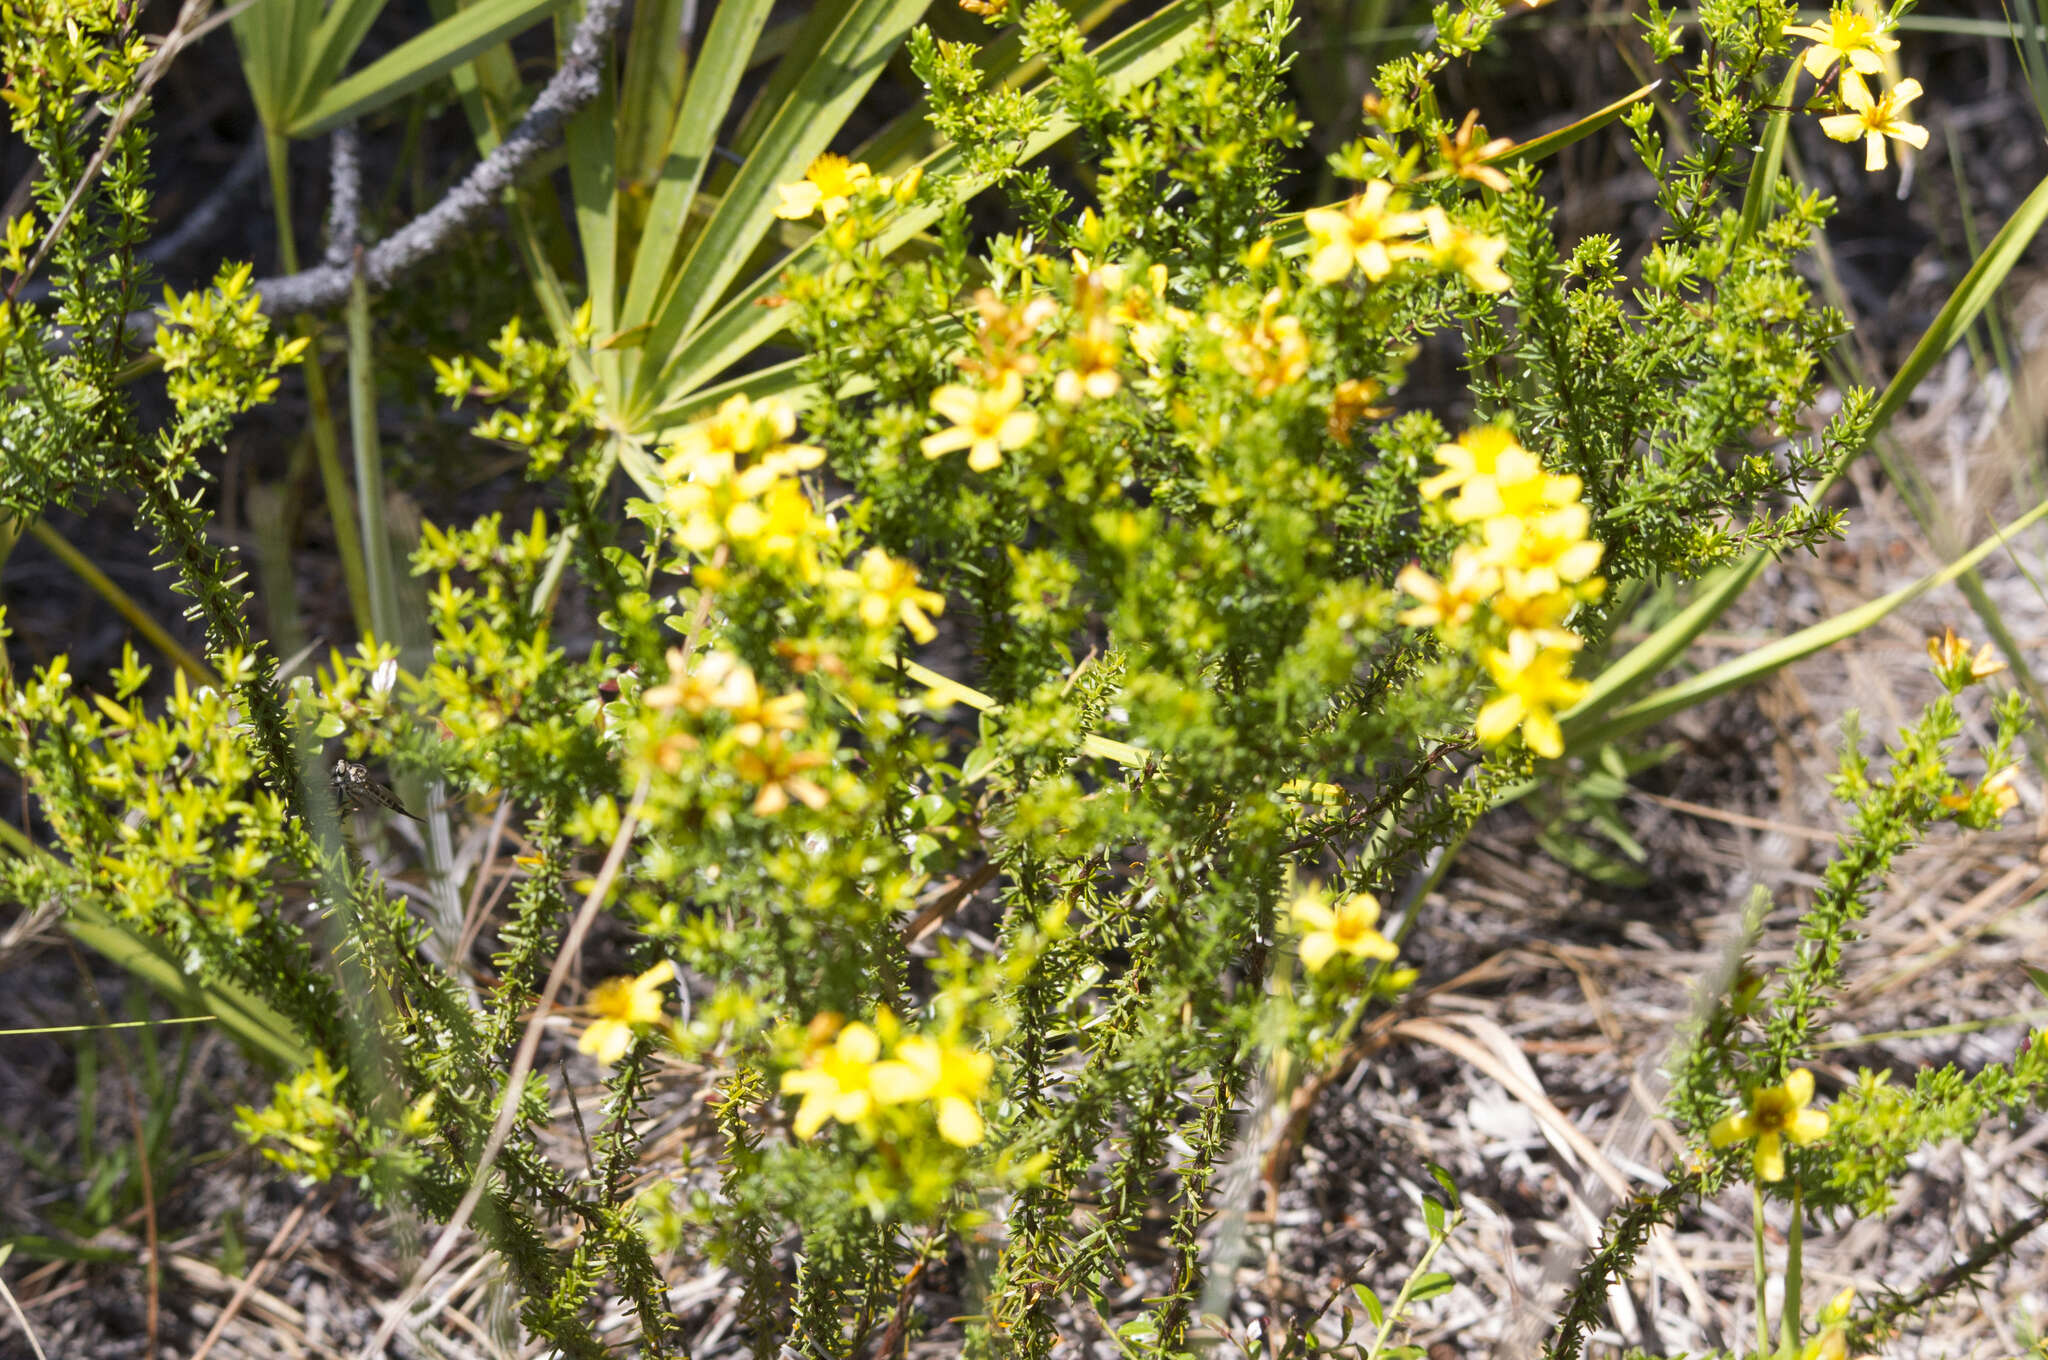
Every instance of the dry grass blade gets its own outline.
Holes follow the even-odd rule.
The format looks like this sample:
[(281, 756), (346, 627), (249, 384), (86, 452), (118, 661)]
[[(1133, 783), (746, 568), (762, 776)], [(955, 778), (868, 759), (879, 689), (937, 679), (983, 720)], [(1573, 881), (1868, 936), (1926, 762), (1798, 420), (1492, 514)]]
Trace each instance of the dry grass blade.
[(308, 1198), (296, 1205), (271, 1241), (264, 1254), (239, 1282), (229, 1300), (193, 1354), (190, 1360), (205, 1360), (228, 1325), (247, 1303), (272, 1265), (284, 1255), (295, 1232), (312, 1202)]
[(1439, 1047), (1490, 1077), (1530, 1110), (1546, 1133), (1602, 1181), (1616, 1197), (1625, 1197), (1630, 1191), (1628, 1180), (1541, 1090), (1525, 1060), (1510, 1063), (1502, 1051), (1515, 1049), (1513, 1038), (1489, 1020), (1460, 1016), (1457, 1023), (1473, 1031), (1473, 1036), (1462, 1034), (1442, 1021), (1424, 1016), (1401, 1021), (1392, 1027), (1395, 1035)]
[[(48, 1360), (26, 1316), (4, 1278), (0, 1276), (0, 1298), (4, 1298), (12, 1317), (25, 1336), (37, 1360)], [(4, 1266), (13, 1251), (12, 1243), (0, 1246), (0, 1266)]]

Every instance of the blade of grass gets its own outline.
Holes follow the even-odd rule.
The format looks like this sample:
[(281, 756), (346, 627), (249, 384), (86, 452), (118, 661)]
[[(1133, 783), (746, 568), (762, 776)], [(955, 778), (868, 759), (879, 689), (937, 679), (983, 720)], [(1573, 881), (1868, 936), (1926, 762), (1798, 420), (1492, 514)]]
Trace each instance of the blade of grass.
[[(695, 7), (686, 0), (640, 0), (633, 17), (619, 99), (615, 162), (619, 179), (630, 184), (649, 184), (661, 171), (667, 146), (673, 136), (679, 108), (686, 94), (688, 65), (684, 24), (694, 18)], [(707, 42), (706, 54), (716, 54)]]
[(287, 1020), (258, 998), (226, 984), (201, 984), (188, 977), (170, 947), (110, 916), (94, 901), (82, 894), (69, 903), (63, 923), (67, 934), (137, 976), (185, 1013), (208, 1012), (249, 1051), (270, 1058), (287, 1070), (298, 1070), (311, 1064), (312, 1053)]
[(2048, 515), (2048, 501), (2042, 502), (1944, 567), (1890, 593), (1655, 692), (1622, 709), (1597, 726), (1566, 727), (1568, 748), (1580, 752), (1592, 750), (1725, 692), (1756, 681), (1792, 663), (1865, 630), (1905, 604), (1936, 587), (1958, 579), (2021, 532)]
[(398, 645), (402, 640), (388, 529), (385, 520), (385, 497), (377, 426), (374, 357), (371, 349), (369, 304), (367, 286), (359, 273), (352, 288), (347, 314), (349, 418), (361, 533), (369, 584), (371, 633), (380, 641)]
[(788, 95), (694, 242), (651, 314), (648, 347), (636, 388), (658, 379), (663, 358), (711, 312), (748, 257), (777, 221), (773, 213), (778, 185), (799, 179), (812, 159), (826, 148), (925, 9), (926, 0), (858, 0)]
[[(361, 506), (363, 537), (371, 569), (374, 632), (380, 640), (399, 647), (416, 670), (426, 643), (423, 627), (407, 627), (413, 620), (401, 607), (395, 555), (396, 544), (388, 518), (376, 421), (375, 357), (372, 348), (369, 296), (365, 281), (358, 275), (353, 286), (347, 313), (348, 324), (351, 428)], [(455, 972), (454, 944), (462, 935), (463, 911), (452, 873), (453, 846), (442, 783), (407, 776), (399, 784), (400, 797), (422, 812), (434, 940), (440, 947), (438, 961)]]
[(362, 70), (333, 84), (308, 108), (297, 113), (287, 125), (287, 134), (296, 138), (311, 137), (360, 118), (399, 99), (537, 23), (567, 0), (481, 0), (411, 39)]
[(726, 0), (718, 7), (663, 156), (661, 172), (647, 212), (617, 324), (625, 329), (646, 324), (670, 274), (670, 267), (682, 245), (686, 221), (712, 153), (722, 112), (730, 105), (773, 4), (772, 0)]
[[(320, 329), (312, 317), (303, 315), (294, 320), (295, 333), (309, 342), (302, 368), (310, 410), (309, 430), (314, 442), (315, 456), (353, 617), (359, 630), (370, 620), (371, 597), (355, 520), (352, 494), (340, 458), (332, 403), (320, 357)], [(300, 262), (290, 209), (289, 139), (266, 124), (265, 138), (281, 264), (287, 274), (299, 272)]]
[(1560, 128), (1514, 145), (1487, 159), (1486, 163), (1502, 167), (1545, 159), (1614, 122), (1632, 106), (1653, 96), (1663, 82), (1659, 80), (1648, 83), (1599, 109)]
[(320, 21), (321, 0), (270, 0), (243, 8), (230, 23), (240, 54), (244, 75), (260, 120), (266, 128), (282, 128), (292, 116), (294, 92), (300, 79), (309, 38)]
[(1740, 213), (1736, 241), (1737, 245), (1753, 236), (1769, 211), (1783, 159), (1790, 121), (1791, 109), (1802, 67), (1795, 61), (1787, 71), (1779, 91), (1778, 106), (1767, 120), (1759, 152), (1753, 161)]
[[(616, 172), (616, 120), (623, 111), (616, 98), (617, 92), (608, 65), (596, 97), (570, 121), (565, 138), (576, 229), (581, 246), (586, 294), (592, 309), (592, 323), (598, 336), (611, 335), (615, 329), (622, 203), (619, 196), (620, 179)], [(617, 366), (617, 355), (603, 351), (596, 357), (600, 369)], [(566, 32), (559, 41), (566, 46)]]
[(291, 93), (290, 107), (295, 115), (302, 112), (330, 88), (342, 69), (354, 55), (373, 23), (385, 8), (386, 0), (334, 0), (314, 31), (301, 75)]

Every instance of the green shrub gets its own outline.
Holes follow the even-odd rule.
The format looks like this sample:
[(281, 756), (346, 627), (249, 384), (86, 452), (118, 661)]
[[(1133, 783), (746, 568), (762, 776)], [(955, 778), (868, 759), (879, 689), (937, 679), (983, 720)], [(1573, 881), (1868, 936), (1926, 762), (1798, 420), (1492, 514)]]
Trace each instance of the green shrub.
[[(862, 1355), (903, 1327), (917, 1272), (950, 1254), (977, 1283), (969, 1353), (1047, 1355), (1062, 1299), (1098, 1301), (1163, 1195), (1174, 1283), (1123, 1336), (1141, 1354), (1185, 1352), (1205, 1288), (1202, 1224), (1255, 1086), (1272, 1099), (1333, 1062), (1417, 977), (1398, 955), (1444, 862), (1485, 811), (1588, 754), (1557, 721), (1604, 671), (1614, 628), (1646, 590), (1833, 536), (1836, 516), (1801, 499), (1865, 444), (1875, 402), (1858, 391), (1817, 431), (1809, 416), (1842, 318), (1812, 298), (1798, 267), (1830, 205), (1753, 169), (1751, 147), (1787, 89), (1790, 5), (1706, 5), (1696, 46), (1654, 7), (1646, 31), (1680, 116), (1663, 132), (1646, 98), (1610, 111), (1659, 185), (1665, 224), (1633, 256), (1606, 236), (1561, 248), (1532, 147), (1495, 143), (1436, 98), (1440, 71), (1494, 39), (1497, 3), (1437, 9), (1434, 46), (1382, 67), (1362, 132), (1331, 159), (1356, 196), (1293, 221), (1279, 215), (1303, 127), (1284, 95), (1284, 6), (1234, 0), (1160, 77), (1126, 87), (1106, 79), (1067, 11), (1039, 2), (1020, 15), (1022, 51), (1051, 71), (1051, 108), (981, 79), (972, 49), (917, 31), (908, 49), (949, 152), (906, 174), (825, 156), (782, 192), (781, 217), (818, 233), (771, 298), (804, 350), (802, 411), (757, 387), (666, 431), (608, 407), (592, 358), (639, 342), (597, 333), (590, 304), (545, 339), (508, 324), (485, 354), (437, 360), (439, 391), (480, 409), (476, 437), (520, 450), (553, 508), (529, 524), (427, 525), (411, 565), (427, 586), (430, 652), (371, 637), (285, 690), (245, 621), (242, 577), (205, 537), (200, 456), (304, 351), (272, 337), (242, 269), (161, 309), (155, 346), (172, 414), (150, 429), (129, 393), (122, 325), (138, 289), (147, 121), (131, 122), (53, 239), (54, 309), (7, 304), (4, 510), (19, 519), (126, 488), (206, 628), (213, 680), (147, 705), (141, 661), (89, 689), (60, 660), (6, 685), (7, 751), (35, 792), (50, 840), (6, 865), (15, 901), (71, 897), (276, 1012), (314, 1054), (243, 1127), (280, 1167), (479, 1228), (508, 1263), (529, 1329), (570, 1355), (599, 1356), (594, 1300), (625, 1298), (650, 1356), (680, 1350), (656, 1258), (680, 1247), (731, 1266), (757, 1354)], [(1905, 736), (1888, 777), (1851, 756), (1842, 785), (1859, 818), (1776, 988), (1708, 1005), (1669, 1102), (1701, 1149), (1664, 1192), (1623, 1209), (1566, 1309), (1554, 1353), (1573, 1355), (1648, 1227), (1743, 1168), (1797, 1206), (1880, 1214), (1906, 1151), (2038, 1094), (2040, 1045), (1999, 1072), (1848, 1092), (1822, 1122), (1800, 1073), (1858, 913), (1899, 848), (1939, 817), (1995, 821), (2002, 783), (1960, 796), (1943, 760), (1958, 723), (1946, 700)], [(530, 847), (485, 980), (473, 988), (352, 846), (319, 745), (339, 738), (341, 755), (511, 806)], [(121, 99), (143, 57), (108, 4), (9, 7), (8, 102), (43, 164), (36, 211), (10, 228), (11, 271), (60, 212), (96, 141), (82, 98)], [(580, 1041), (611, 1073), (584, 1166), (548, 1157), (540, 1027), (600, 914), (630, 937), (633, 971), (591, 990)], [(718, 1193), (639, 1185), (641, 1111), (676, 1056), (717, 1072)], [(1839, 14), (1806, 59), (1828, 136), (1906, 139), (1906, 83), (1872, 97), (1882, 38)], [(1086, 137), (1086, 200), (1018, 153), (1057, 114)], [(1469, 389), (1452, 411), (1404, 404), (1405, 373), (1426, 346), (1454, 356)], [(555, 612), (565, 571), (593, 601), (602, 640), (572, 655)], [(1018, 230), (977, 240), (964, 202), (990, 182)], [(643, 473), (626, 524), (607, 512), (618, 466)], [(2009, 767), (2023, 712), (2007, 704), (1990, 769)], [(995, 940), (922, 939), (965, 911)], [(915, 253), (890, 250), (913, 217), (936, 224)], [(1393, 1313), (1441, 1287), (1421, 1266)], [(1432, 1253), (1456, 1219), (1432, 1200)], [(278, 908), (310, 891), (311, 930)], [(1794, 1290), (1783, 1344), (1803, 1345)]]

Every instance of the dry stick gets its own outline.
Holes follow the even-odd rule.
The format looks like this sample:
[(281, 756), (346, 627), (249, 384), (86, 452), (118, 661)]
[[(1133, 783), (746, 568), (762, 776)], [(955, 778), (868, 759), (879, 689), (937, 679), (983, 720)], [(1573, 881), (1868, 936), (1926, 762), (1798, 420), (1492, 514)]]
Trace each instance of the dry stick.
[[(0, 1277), (0, 1299), (4, 1299), (15, 1321), (20, 1327), (27, 1338), (37, 1360), (48, 1360), (22, 1308), (12, 1292), (6, 1284), (4, 1277)], [(0, 1263), (4, 1263), (4, 1257), (0, 1257)]]
[[(448, 244), (455, 235), (494, 207), (525, 166), (544, 151), (565, 121), (597, 94), (601, 83), (601, 65), (624, 0), (589, 0), (561, 64), (528, 111), (500, 144), (439, 202), (362, 255), (361, 272), (368, 286), (381, 292), (401, 274)], [(256, 281), (252, 289), (263, 299), (264, 311), (273, 318), (340, 304), (348, 295), (353, 281), (353, 261), (327, 262), (292, 275)]]
[(496, 859), (498, 847), (509, 819), (511, 800), (502, 796), (488, 832), (488, 839), (482, 860), (476, 871), (475, 881), (452, 962), (459, 966), (480, 933), (484, 919), (483, 900)]
[(380, 1356), (429, 1280), (447, 1259), (482, 1198), (493, 1165), (517, 1120), (525, 1080), (532, 1068), (544, 1027), (555, 999), (573, 967), (583, 941), (622, 866), (649, 789), (648, 779), (642, 776), (598, 876), (570, 927), (520, 1041), (491, 1132), (482, 1150), (469, 1189), (397, 1301), (389, 1308), (375, 1335), (360, 1353), (363, 1360)]
[(302, 1218), (311, 1204), (310, 1196), (295, 1206), (259, 1260), (238, 1283), (229, 1300), (190, 1359), (205, 1360), (225, 1329), (253, 1294), (272, 1263), (282, 1255)]

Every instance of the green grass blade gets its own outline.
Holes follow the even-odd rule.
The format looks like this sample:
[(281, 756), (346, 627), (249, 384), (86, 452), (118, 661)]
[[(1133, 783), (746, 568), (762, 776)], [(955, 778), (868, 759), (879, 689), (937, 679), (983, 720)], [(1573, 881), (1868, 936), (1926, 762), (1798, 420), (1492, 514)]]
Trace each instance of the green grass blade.
[(634, 9), (618, 103), (615, 167), (621, 182), (648, 186), (661, 171), (666, 147), (674, 134), (678, 111), (685, 94), (688, 64), (682, 24), (695, 10), (688, 0), (640, 0)]
[(1769, 209), (1780, 173), (1790, 122), (1791, 109), (1802, 67), (1796, 61), (1787, 71), (1779, 92), (1778, 105), (1767, 121), (1759, 153), (1753, 160), (1739, 219), (1737, 243), (1748, 240), (1761, 225)]
[(1502, 167), (1543, 160), (1614, 122), (1633, 105), (1652, 97), (1663, 81), (1658, 80), (1643, 86), (1599, 109), (1562, 127), (1506, 149), (1486, 163)]
[(635, 253), (625, 299), (618, 314), (619, 327), (639, 326), (649, 321), (681, 245), (690, 209), (707, 170), (722, 113), (730, 105), (772, 7), (772, 0), (724, 0), (714, 17), (676, 119)]
[(292, 120), (287, 131), (294, 138), (310, 137), (359, 118), (407, 95), (540, 21), (567, 0), (485, 0), (424, 31), (364, 69), (335, 83), (308, 109)]
[[(2025, 250), (2048, 220), (2048, 178), (2044, 178), (2020, 205), (1963, 278), (1879, 400), (1874, 429), (1882, 429), (1904, 404), (1916, 387), (1954, 344), (1961, 340), (1999, 290)], [(1846, 470), (1847, 460), (1828, 480), (1830, 486)]]
[[(565, 134), (575, 223), (584, 265), (586, 295), (592, 304), (592, 320), (597, 336), (611, 335), (616, 327), (617, 278), (622, 206), (617, 193), (615, 121), (621, 110), (608, 64), (597, 96), (571, 120)], [(603, 354), (599, 359), (615, 364), (615, 355)]]
[(249, 1051), (270, 1058), (288, 1072), (310, 1065), (313, 1053), (284, 1018), (258, 998), (228, 984), (201, 984), (188, 977), (171, 947), (113, 918), (82, 894), (69, 903), (62, 923), (67, 933), (144, 981), (185, 1013), (208, 1013)]
[(263, 125), (272, 131), (280, 130), (290, 121), (293, 100), (309, 47), (309, 39), (320, 21), (321, 0), (270, 0), (242, 8), (230, 23), (239, 49), (244, 75)]
[(1963, 577), (1991, 554), (2008, 545), (2012, 537), (2048, 515), (2048, 501), (2043, 501), (2017, 520), (1992, 534), (1958, 559), (1900, 589), (1651, 694), (1617, 712), (1604, 723), (1567, 730), (1568, 747), (1584, 753), (1735, 688), (1757, 681), (1792, 663), (1865, 630), (1905, 604), (1936, 587)]
[(752, 154), (777, 110), (781, 109), (804, 74), (814, 69), (824, 50), (857, 0), (819, 0), (792, 31), (785, 25), (773, 31), (781, 49), (781, 57), (743, 115), (729, 142), (729, 149), (742, 160)]
[(326, 92), (355, 53), (374, 22), (384, 9), (386, 0), (334, 0), (313, 34), (310, 55), (292, 92), (292, 110), (296, 116)]
[(398, 645), (402, 640), (377, 430), (376, 397), (367, 286), (359, 274), (354, 283), (347, 308), (348, 377), (349, 420), (363, 551), (368, 575), (372, 632), (379, 640)]
[(662, 358), (708, 315), (754, 250), (774, 227), (778, 186), (801, 178), (811, 159), (826, 148), (923, 12), (928, 0), (858, 0), (778, 110), (694, 243), (650, 316), (649, 349), (642, 375), (653, 376)]

